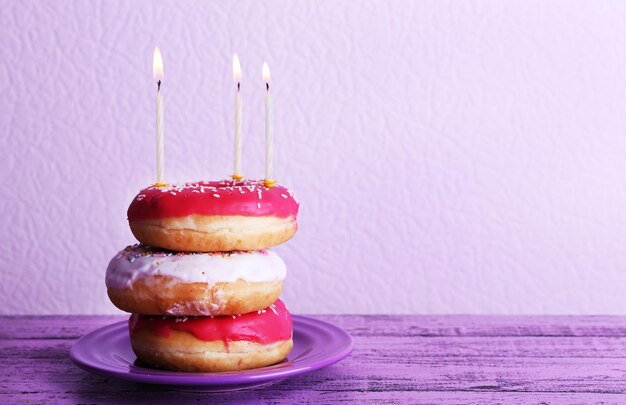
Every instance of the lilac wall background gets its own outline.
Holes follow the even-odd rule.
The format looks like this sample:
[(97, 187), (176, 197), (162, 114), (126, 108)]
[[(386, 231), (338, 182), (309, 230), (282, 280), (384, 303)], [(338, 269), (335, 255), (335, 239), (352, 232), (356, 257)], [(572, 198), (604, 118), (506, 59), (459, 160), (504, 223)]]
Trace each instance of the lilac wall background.
[(283, 297), (296, 313), (626, 313), (626, 23), (625, 2), (486, 2), (340, 1), (190, 2), (158, 1), (56, 2), (3, 0), (0, 4), (0, 176), (1, 254), (0, 313), (116, 313), (106, 297), (103, 278), (108, 259), (133, 240), (124, 212), (136, 191), (154, 180), (154, 85), (151, 79), (151, 51), (156, 43), (163, 50), (165, 70), (166, 179), (171, 182), (226, 176), (231, 170), (233, 87), (230, 68), (232, 51), (240, 53), (244, 72), (244, 172), (256, 178), (263, 174), (263, 144), (261, 63), (267, 59), (272, 69), (276, 127), (275, 176), (296, 191), (302, 203), (299, 234), (279, 249), (290, 269)]

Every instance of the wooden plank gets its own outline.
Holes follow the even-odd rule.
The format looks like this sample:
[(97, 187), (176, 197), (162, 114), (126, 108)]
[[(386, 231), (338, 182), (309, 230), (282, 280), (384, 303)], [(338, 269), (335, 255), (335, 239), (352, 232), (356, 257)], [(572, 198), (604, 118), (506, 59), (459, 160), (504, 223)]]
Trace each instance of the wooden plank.
[(354, 338), (357, 349), (367, 353), (367, 361), (375, 362), (380, 361), (403, 361), (407, 358), (428, 357), (459, 357), (470, 358), (479, 357), (522, 358), (527, 357), (550, 358), (623, 358), (626, 354), (626, 338), (602, 337), (552, 337), (548, 338), (526, 337), (436, 337), (432, 338), (416, 337), (406, 337), (390, 339), (387, 337), (372, 336)]
[(413, 336), (476, 336), (491, 337), (500, 336), (626, 336), (626, 317), (616, 316), (510, 316), (464, 316), (460, 315), (428, 316), (410, 315), (387, 316), (367, 315), (365, 316), (330, 316), (325, 319), (347, 328), (352, 336), (367, 336), (372, 335), (393, 337), (400, 336), (408, 337)]
[[(405, 315), (390, 316), (376, 315), (323, 315), (314, 317), (337, 324), (354, 336), (418, 337), (457, 336), (489, 337), (502, 336), (603, 336), (626, 337), (626, 317), (620, 316), (461, 316), (457, 315), (435, 316)], [(54, 339), (75, 339), (96, 328), (127, 318), (127, 316), (34, 316), (22, 317), (0, 316), (0, 339), (34, 339), (44, 337)]]
[[(355, 337), (356, 353), (362, 353), (364, 358), (360, 360), (366, 364), (381, 362), (404, 362), (422, 357), (436, 357), (479, 358), (492, 357), (505, 359), (514, 358), (624, 358), (626, 354), (626, 338), (588, 337), (553, 337), (549, 338), (523, 337), (465, 338), (453, 337), (421, 338), (423, 337), (396, 338), (392, 340), (386, 337), (371, 336), (367, 338)], [(39, 350), (45, 350), (46, 347), (65, 340), (21, 339), (17, 340), (0, 340), (0, 359), (10, 359), (16, 357), (31, 358), (31, 354), (37, 355)]]
[(510, 392), (504, 393), (482, 392), (439, 392), (435, 391), (417, 392), (359, 392), (355, 391), (341, 392), (298, 391), (288, 392), (274, 390), (272, 386), (250, 390), (225, 393), (197, 393), (155, 389), (144, 389), (139, 386), (122, 389), (117, 392), (86, 391), (70, 392), (60, 392), (52, 394), (40, 394), (30, 393), (14, 395), (0, 394), (0, 403), (7, 404), (101, 404), (150, 404), (159, 403), (184, 404), (188, 403), (201, 404), (258, 404), (262, 403), (281, 404), (300, 404), (304, 403), (321, 404), (335, 403), (358, 404), (372, 403), (383, 404), (396, 404), (400, 403), (421, 404), (461, 403), (469, 405), (482, 404), (622, 404), (626, 399), (623, 395), (617, 394), (542, 393), (520, 393)]
[(70, 316), (0, 316), (0, 339), (76, 339), (89, 332), (105, 325), (120, 321), (128, 318), (128, 316), (79, 316), (74, 315)]
[[(626, 393), (626, 358), (514, 357), (504, 359), (500, 357), (423, 357), (415, 356), (410, 352), (397, 352), (392, 349), (372, 356), (372, 347), (359, 344), (352, 356), (336, 365), (315, 373), (289, 379), (286, 390), (311, 389), (322, 391), (503, 391)], [(3, 359), (3, 367), (0, 371), (0, 387), (11, 392), (21, 391), (53, 394), (61, 383), (67, 384), (64, 389), (71, 391), (78, 385), (96, 378), (72, 365), (68, 355), (71, 342), (67, 340), (23, 340), (19, 341), (4, 341), (0, 346), (0, 355)]]

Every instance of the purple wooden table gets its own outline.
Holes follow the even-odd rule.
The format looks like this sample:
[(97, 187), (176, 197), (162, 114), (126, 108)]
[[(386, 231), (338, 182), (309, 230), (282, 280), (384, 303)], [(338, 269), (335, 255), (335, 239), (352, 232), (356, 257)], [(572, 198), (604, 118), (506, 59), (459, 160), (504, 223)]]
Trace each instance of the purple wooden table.
[(272, 385), (253, 390), (222, 394), (212, 394), (171, 391), (164, 387), (129, 383), (92, 375), (73, 365), (68, 354), (72, 343), (80, 336), (101, 326), (123, 319), (111, 316), (30, 316), (26, 317), (0, 317), (0, 404), (34, 403), (153, 403), (168, 400), (173, 403), (192, 402), (301, 402), (323, 403), (335, 400), (362, 403), (366, 401), (425, 403), (494, 403), (538, 403), (544, 401), (575, 403), (601, 402), (626, 403), (626, 317), (518, 317), (486, 316), (322, 316), (318, 318), (343, 326), (355, 339), (355, 349), (352, 355), (340, 363), (316, 372), (284, 380)]

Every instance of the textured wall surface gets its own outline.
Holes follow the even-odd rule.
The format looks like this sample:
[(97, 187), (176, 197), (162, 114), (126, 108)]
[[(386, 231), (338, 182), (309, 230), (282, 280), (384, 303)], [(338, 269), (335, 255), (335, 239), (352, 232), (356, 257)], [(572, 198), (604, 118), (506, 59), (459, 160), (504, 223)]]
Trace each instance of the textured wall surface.
[(244, 172), (252, 178), (263, 175), (263, 86), (260, 67), (265, 58), (272, 68), (275, 120), (275, 174), (280, 181), (295, 190), (301, 202), (300, 231), (292, 241), (277, 248), (290, 269), (283, 298), (298, 313), (626, 313), (626, 2), (558, 2), (332, 1), (196, 2), (160, 1), (1, 1), (0, 6), (0, 313), (115, 313), (105, 293), (104, 274), (109, 258), (134, 240), (126, 223), (126, 208), (137, 191), (154, 181), (154, 84), (151, 76), (152, 48), (159, 44), (164, 58), (166, 180), (173, 182), (221, 177), (231, 173), (234, 89), (231, 74), (231, 52), (239, 52), (243, 66), (244, 128)]

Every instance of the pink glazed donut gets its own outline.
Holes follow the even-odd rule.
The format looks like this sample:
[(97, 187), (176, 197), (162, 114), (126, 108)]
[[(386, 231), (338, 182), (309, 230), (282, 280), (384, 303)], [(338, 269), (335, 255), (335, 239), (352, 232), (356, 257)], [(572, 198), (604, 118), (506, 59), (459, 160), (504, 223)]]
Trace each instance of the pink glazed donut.
[(194, 372), (209, 372), (236, 371), (267, 366), (279, 362), (287, 356), (293, 345), (293, 332), (291, 315), (280, 299), (264, 309), (234, 316), (208, 317), (173, 317), (151, 316), (133, 314), (129, 320), (130, 335), (132, 348), (139, 359), (154, 366), (166, 369)]
[(176, 251), (203, 252), (245, 250), (260, 250), (286, 242), (294, 235), (297, 229), (297, 216), (299, 204), (291, 191), (280, 185), (266, 186), (262, 180), (224, 180), (220, 181), (203, 181), (179, 185), (153, 186), (141, 190), (131, 203), (128, 210), (128, 218), (131, 231), (139, 241), (147, 245)]

